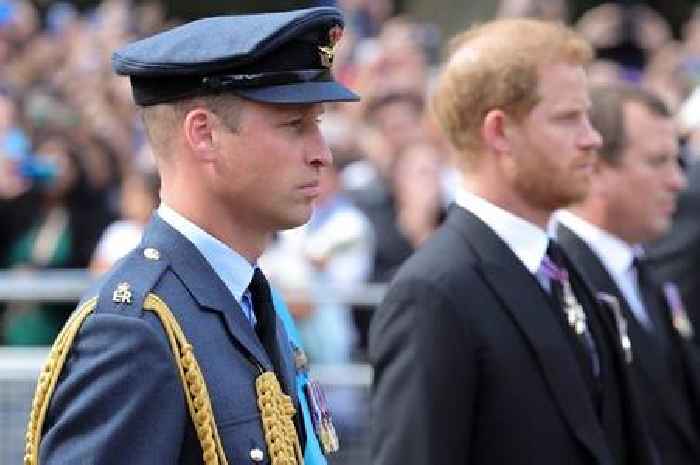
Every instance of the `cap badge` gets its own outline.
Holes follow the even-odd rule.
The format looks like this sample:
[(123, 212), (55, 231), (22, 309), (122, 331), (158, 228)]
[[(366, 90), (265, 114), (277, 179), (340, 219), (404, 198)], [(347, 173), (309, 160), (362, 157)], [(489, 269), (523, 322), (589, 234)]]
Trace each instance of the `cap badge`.
[(337, 44), (340, 40), (343, 34), (343, 29), (338, 25), (336, 25), (329, 30), (329, 46), (319, 46), (319, 48), (322, 66), (331, 69), (335, 55), (335, 48)]

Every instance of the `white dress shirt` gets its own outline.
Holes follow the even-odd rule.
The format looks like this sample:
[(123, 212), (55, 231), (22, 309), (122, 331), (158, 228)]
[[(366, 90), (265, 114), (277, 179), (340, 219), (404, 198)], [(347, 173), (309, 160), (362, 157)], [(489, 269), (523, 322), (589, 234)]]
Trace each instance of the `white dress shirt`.
[[(550, 238), (546, 230), (497, 206), (461, 187), (457, 190), (455, 202), (476, 216), (489, 226), (508, 246), (538, 281), (547, 292), (551, 292), (551, 280), (542, 269), (542, 263), (545, 256)], [(585, 330), (586, 346), (591, 358), (594, 376), (598, 377), (600, 370), (599, 359), (595, 344), (588, 330)]]
[(593, 224), (566, 210), (561, 210), (555, 213), (555, 222), (563, 224), (585, 242), (598, 257), (618, 287), (635, 317), (645, 328), (651, 329), (652, 323), (645, 309), (639, 288), (637, 272), (633, 265), (633, 259), (642, 252), (640, 246), (631, 246), (619, 238)]
[(476, 216), (494, 231), (508, 246), (531, 273), (537, 276), (548, 245), (549, 239), (545, 230), (538, 226), (466, 190), (462, 185), (456, 188), (455, 203)]

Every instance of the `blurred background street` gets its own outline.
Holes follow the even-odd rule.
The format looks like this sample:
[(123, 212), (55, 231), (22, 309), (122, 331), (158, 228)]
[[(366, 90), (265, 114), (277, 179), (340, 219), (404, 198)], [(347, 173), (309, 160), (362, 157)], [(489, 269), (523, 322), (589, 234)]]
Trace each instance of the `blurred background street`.
[[(334, 4), (344, 10), (347, 26), (333, 66), (337, 78), (362, 96), (361, 104), (329, 104), (321, 128), (334, 154), (335, 166), (324, 175), (324, 192), (309, 225), (280, 233), (261, 260), (261, 267), (288, 302), (319, 380), (326, 386), (341, 438), (341, 452), (330, 461), (335, 464), (368, 464), (366, 444), (370, 371), (366, 358), (367, 330), (374, 308), (397, 267), (439, 226), (452, 199), (457, 175), (450, 163), (451, 149), (428, 112), (428, 99), (448, 37), (473, 23), (501, 16), (534, 16), (570, 23), (594, 45), (598, 58), (588, 70), (591, 82), (632, 82), (657, 92), (673, 110), (682, 133), (683, 164), (697, 173), (700, 144), (700, 13), (694, 0), (596, 2), (556, 0), (459, 1), (455, 0), (222, 1), (173, 2), (116, 0), (59, 2), (44, 0), (0, 0), (0, 464), (21, 463), (27, 414), (39, 368), (53, 339), (89, 284), (138, 243), (143, 226), (158, 203), (159, 182), (138, 112), (132, 100), (128, 79), (113, 74), (110, 53), (123, 44), (202, 15), (270, 11)], [(691, 320), (700, 317), (700, 275), (684, 269), (679, 277)], [(688, 243), (667, 258), (663, 242), (658, 247), (658, 267), (672, 267), (676, 254), (698, 253), (699, 243)], [(690, 176), (687, 196), (698, 196), (697, 176)], [(700, 212), (682, 220), (700, 224)]]

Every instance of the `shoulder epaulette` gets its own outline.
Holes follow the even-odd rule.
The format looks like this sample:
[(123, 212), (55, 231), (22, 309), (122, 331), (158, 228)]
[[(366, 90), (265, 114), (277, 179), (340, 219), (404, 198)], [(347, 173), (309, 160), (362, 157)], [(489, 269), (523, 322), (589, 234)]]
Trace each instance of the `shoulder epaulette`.
[(110, 273), (100, 287), (95, 313), (117, 313), (123, 315), (139, 316), (143, 313), (143, 309), (146, 298), (168, 266), (168, 259), (157, 249), (147, 247), (134, 250), (122, 260), (114, 271)]
[[(168, 265), (159, 252), (151, 247), (131, 252), (106, 279), (100, 287), (99, 295), (83, 301), (61, 331), (53, 345), (39, 377), (28, 421), (25, 449), (24, 465), (39, 465), (39, 451), (43, 425), (53, 393), (74, 340), (83, 322), (92, 313), (116, 313), (137, 316), (146, 310), (156, 314), (164, 329), (181, 379), (189, 412), (201, 446), (204, 465), (227, 465), (227, 460), (215, 420), (207, 385), (192, 347), (166, 302), (150, 290), (156, 285)], [(256, 388), (263, 427), (272, 465), (303, 465), (303, 456), (292, 418), (295, 412), (291, 398), (283, 393), (274, 372), (264, 372), (256, 380)]]
[(204, 465), (228, 465), (215, 420), (205, 380), (194, 354), (192, 345), (188, 342), (174, 315), (162, 299), (150, 291), (168, 266), (156, 249), (146, 248), (131, 252), (105, 280), (98, 297), (93, 297), (83, 301), (59, 334), (42, 369), (37, 384), (27, 427), (24, 465), (39, 465), (39, 448), (43, 425), (51, 398), (73, 342), (83, 322), (90, 314), (100, 311), (104, 313), (117, 312), (137, 315), (146, 310), (155, 313), (161, 322), (168, 338), (182, 383), (188, 407), (203, 453)]

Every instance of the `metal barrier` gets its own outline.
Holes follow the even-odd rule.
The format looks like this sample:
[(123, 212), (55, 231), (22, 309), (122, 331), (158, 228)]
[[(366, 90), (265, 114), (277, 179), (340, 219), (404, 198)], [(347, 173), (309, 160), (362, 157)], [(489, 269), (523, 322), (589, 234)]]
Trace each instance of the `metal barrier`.
[[(349, 364), (345, 365), (311, 365), (311, 373), (325, 388), (335, 417), (342, 444), (341, 451), (330, 459), (330, 465), (361, 464), (368, 463), (367, 441), (369, 409), (369, 387), (372, 375), (370, 366), (366, 364)], [(24, 451), (24, 438), (28, 412), (30, 408), (38, 374), (48, 353), (48, 348), (21, 348), (0, 346), (0, 464), (22, 463)], [(85, 270), (52, 270), (48, 271), (0, 271), (0, 301), (31, 302), (77, 302), (82, 294), (94, 283), (94, 278)], [(380, 301), (386, 287), (382, 285), (370, 285), (351, 290), (337, 289), (330, 290), (335, 298), (355, 305), (374, 306)], [(305, 294), (301, 292), (292, 292), (284, 295), (288, 302), (307, 302)]]
[[(0, 271), (0, 301), (35, 302), (77, 302), (82, 294), (87, 291), (96, 278), (86, 270), (65, 270), (28, 271), (24, 270)], [(352, 305), (365, 306), (375, 306), (381, 301), (387, 286), (383, 284), (367, 284), (350, 289), (338, 288), (329, 288), (329, 301), (332, 297), (333, 302), (341, 301)], [(307, 294), (293, 289), (285, 293), (285, 298), (289, 303), (308, 302)], [(316, 299), (315, 303), (325, 303)]]
[[(0, 347), (0, 464), (21, 464), (23, 458), (25, 429), (38, 375), (48, 354), (48, 348), (20, 348)], [(356, 463), (364, 463), (368, 414), (368, 388), (371, 378), (371, 368), (363, 363), (351, 365), (313, 365), (310, 372), (326, 389), (332, 409), (338, 421), (337, 425), (344, 449), (332, 461), (332, 465)]]

